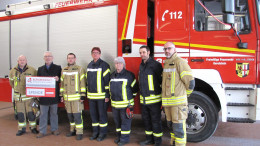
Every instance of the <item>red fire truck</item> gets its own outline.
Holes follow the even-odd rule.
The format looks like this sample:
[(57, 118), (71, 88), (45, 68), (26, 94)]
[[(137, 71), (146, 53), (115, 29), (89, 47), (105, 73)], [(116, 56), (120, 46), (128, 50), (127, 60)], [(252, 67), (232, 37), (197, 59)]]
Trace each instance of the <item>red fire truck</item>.
[[(28, 57), (28, 64), (37, 68), (44, 63), (42, 59), (44, 51), (52, 51), (54, 56), (54, 63), (66, 66), (66, 55), (71, 52), (77, 55), (77, 64), (86, 67), (91, 60), (90, 50), (94, 45), (102, 48), (102, 58), (109, 63), (113, 71), (113, 57), (122, 56), (126, 59), (126, 68), (137, 74), (141, 60), (139, 56), (139, 46), (148, 45), (152, 50), (152, 55), (155, 59), (163, 64), (165, 59), (163, 48), (164, 42), (173, 41), (180, 56), (187, 60), (192, 69), (196, 82), (195, 90), (189, 98), (189, 108), (187, 124), (188, 141), (197, 142), (205, 140), (213, 134), (217, 127), (219, 118), (224, 122), (248, 122), (252, 123), (260, 119), (260, 100), (256, 99), (260, 96), (259, 36), (260, 24), (260, 0), (34, 0), (26, 2), (6, 6), (6, 11), (0, 13), (0, 47), (1, 51), (0, 90), (0, 101), (12, 102), (12, 92), (8, 82), (9, 70), (17, 64), (16, 59), (21, 53)], [(135, 98), (135, 113), (140, 113), (139, 99)]]

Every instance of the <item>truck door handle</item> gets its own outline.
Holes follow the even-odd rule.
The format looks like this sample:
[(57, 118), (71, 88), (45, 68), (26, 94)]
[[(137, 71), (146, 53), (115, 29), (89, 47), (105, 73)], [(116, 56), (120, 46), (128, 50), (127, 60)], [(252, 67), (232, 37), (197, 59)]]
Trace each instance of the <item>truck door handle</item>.
[(191, 62), (204, 62), (204, 59), (191, 59)]

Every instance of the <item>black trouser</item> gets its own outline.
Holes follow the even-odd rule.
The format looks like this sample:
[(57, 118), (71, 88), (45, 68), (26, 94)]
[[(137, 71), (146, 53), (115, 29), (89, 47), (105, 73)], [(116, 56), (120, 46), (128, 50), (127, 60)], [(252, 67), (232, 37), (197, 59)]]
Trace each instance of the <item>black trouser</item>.
[(144, 123), (146, 136), (147, 140), (152, 140), (154, 137), (154, 142), (157, 143), (161, 143), (162, 140), (161, 139), (163, 133), (162, 132), (161, 114), (161, 102), (158, 102), (160, 103), (156, 103), (147, 105), (142, 105), (142, 118)]
[(107, 119), (107, 107), (108, 103), (105, 102), (105, 99), (97, 99), (99, 100), (93, 99), (89, 99), (89, 108), (92, 121), (93, 134), (96, 135), (98, 134), (103, 135), (107, 134), (107, 124), (108, 126)]
[[(126, 116), (126, 108), (118, 109), (117, 109), (113, 107), (112, 110), (114, 120), (116, 127), (117, 135), (119, 139), (120, 137), (120, 142), (129, 142), (131, 129), (131, 125), (132, 119), (128, 119)], [(121, 130), (121, 135), (120, 133)]]

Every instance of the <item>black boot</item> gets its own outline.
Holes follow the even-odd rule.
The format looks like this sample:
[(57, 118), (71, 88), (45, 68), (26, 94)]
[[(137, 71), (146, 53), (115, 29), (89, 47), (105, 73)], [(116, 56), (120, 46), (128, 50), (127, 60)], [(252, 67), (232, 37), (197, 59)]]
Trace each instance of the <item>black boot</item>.
[(96, 139), (98, 137), (98, 133), (93, 133), (91, 137), (88, 139), (92, 140)]
[(16, 136), (20, 136), (24, 134), (25, 132), (26, 134), (26, 128), (22, 128), (22, 130), (18, 130), (18, 133), (17, 131)]
[(107, 134), (100, 134), (97, 139), (97, 141), (103, 141), (105, 139), (106, 135)]
[(118, 142), (118, 146), (123, 146), (129, 142)]
[(117, 137), (114, 141), (117, 145), (120, 141), (121, 132), (117, 132), (116, 135)]
[(150, 145), (154, 144), (154, 142), (153, 135), (146, 135), (146, 140), (139, 143), (141, 145)]
[(155, 144), (153, 140), (147, 140), (140, 142), (140, 145), (150, 145)]
[(77, 140), (82, 140), (83, 136), (83, 134), (77, 134), (76, 139)]
[(74, 131), (72, 132), (71, 132), (65, 135), (68, 137), (75, 136), (76, 134), (76, 132)]
[(120, 138), (116, 138), (114, 141), (114, 143), (118, 144), (120, 142)]
[(38, 134), (40, 132), (35, 128), (33, 128), (32, 130), (31, 128), (31, 132), (34, 134)]

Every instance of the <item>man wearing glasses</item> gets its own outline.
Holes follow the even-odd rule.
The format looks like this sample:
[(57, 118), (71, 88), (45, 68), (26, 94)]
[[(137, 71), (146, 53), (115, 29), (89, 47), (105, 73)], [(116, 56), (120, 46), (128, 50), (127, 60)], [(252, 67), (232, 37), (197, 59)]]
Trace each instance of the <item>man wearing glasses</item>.
[(47, 77), (47, 76), (51, 77), (55, 77), (56, 83), (55, 92), (55, 96), (54, 98), (46, 97), (41, 97), (39, 98), (40, 108), (41, 114), (40, 115), (39, 128), (40, 132), (37, 136), (37, 138), (41, 138), (45, 136), (46, 135), (48, 119), (48, 113), (50, 113), (50, 120), (51, 130), (53, 135), (58, 135), (60, 134), (58, 130), (58, 113), (57, 115), (58, 103), (60, 102), (59, 93), (59, 85), (61, 73), (61, 66), (54, 64), (53, 63), (53, 56), (51, 52), (47, 51), (44, 54), (44, 59), (45, 65), (42, 66), (38, 68), (37, 76), (43, 76)]
[(178, 56), (176, 50), (175, 45), (171, 42), (167, 42), (164, 46), (164, 50), (166, 58), (163, 71), (162, 92), (162, 105), (165, 111), (167, 121), (167, 125), (172, 128), (171, 139), (171, 145), (182, 146), (186, 145), (186, 127), (187, 111), (188, 111), (187, 104), (188, 106), (187, 98), (193, 91), (195, 85), (195, 81), (192, 75), (191, 69), (186, 61)]
[(92, 140), (97, 139), (97, 141), (102, 141), (105, 139), (107, 132), (107, 109), (109, 98), (109, 90), (110, 72), (110, 68), (109, 64), (104, 61), (100, 58), (101, 56), (101, 49), (98, 47), (93, 47), (91, 52), (93, 60), (90, 62), (87, 68), (86, 76), (87, 80), (87, 95), (89, 103), (89, 108), (92, 121), (92, 125), (93, 133), (89, 140)]

